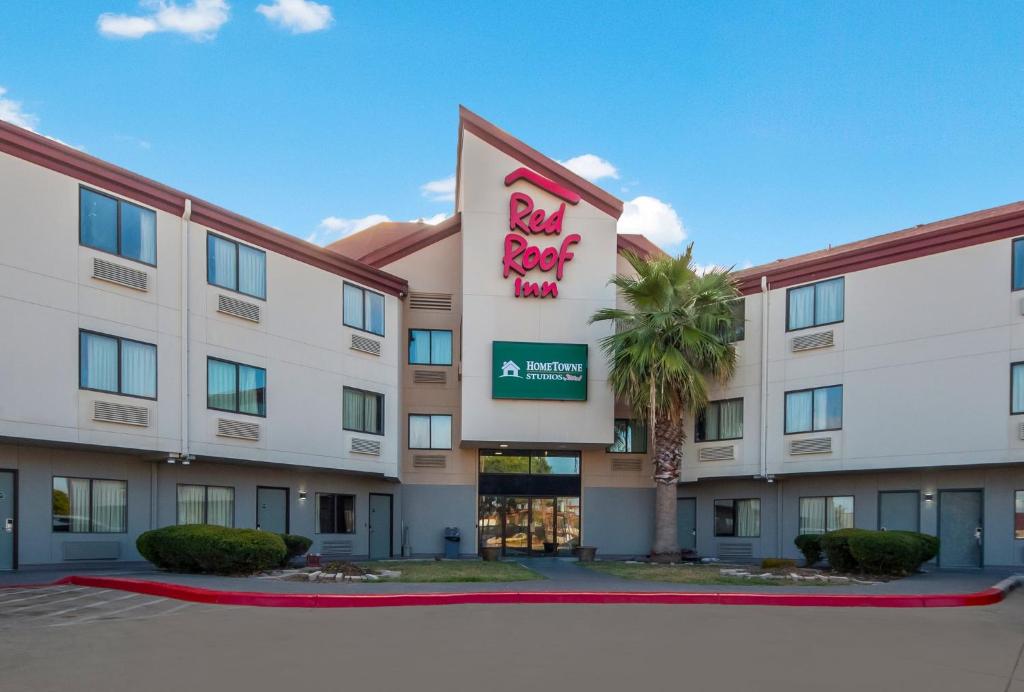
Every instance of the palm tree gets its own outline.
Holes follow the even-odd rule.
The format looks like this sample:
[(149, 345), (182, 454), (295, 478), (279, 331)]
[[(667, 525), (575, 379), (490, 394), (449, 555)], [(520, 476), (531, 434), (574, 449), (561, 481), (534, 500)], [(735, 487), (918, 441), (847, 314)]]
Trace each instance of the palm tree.
[(611, 281), (628, 307), (599, 309), (590, 319), (590, 323), (612, 321), (616, 330), (600, 342), (609, 361), (611, 386), (618, 399), (631, 405), (634, 415), (646, 422), (654, 454), (654, 479), (656, 483), (655, 536), (650, 558), (663, 562), (677, 561), (680, 557), (676, 525), (676, 499), (685, 437), (684, 414), (698, 412), (706, 405), (710, 380), (723, 382), (733, 376), (736, 354), (726, 335), (731, 333), (735, 305), (740, 295), (729, 270), (694, 271), (691, 243), (680, 257), (647, 257), (623, 253), (636, 275), (618, 274)]

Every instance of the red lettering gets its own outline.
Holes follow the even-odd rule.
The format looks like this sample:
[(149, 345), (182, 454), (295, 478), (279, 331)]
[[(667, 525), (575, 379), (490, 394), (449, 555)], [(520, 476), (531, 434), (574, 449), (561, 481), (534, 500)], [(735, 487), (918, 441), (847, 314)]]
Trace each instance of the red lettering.
[(540, 258), (538, 266), (543, 271), (550, 271), (556, 265), (559, 255), (559, 250), (553, 246), (549, 246), (541, 252)]
[(521, 264), (516, 264), (515, 259), (524, 252), (528, 244), (526, 240), (519, 236), (513, 233), (508, 233), (505, 238), (504, 247), (503, 270), (503, 277), (508, 278), (510, 271), (513, 271), (521, 276), (525, 275), (526, 271)]
[[(509, 231), (504, 240), (503, 277), (507, 278), (512, 274), (516, 275), (514, 282), (514, 296), (521, 297), (558, 298), (558, 281), (562, 280), (566, 264), (574, 258), (572, 247), (581, 241), (580, 234), (570, 234), (563, 238), (559, 246), (540, 247), (533, 245), (525, 238), (513, 231), (518, 231), (527, 236), (534, 234), (561, 235), (565, 209), (564, 202), (550, 216), (542, 209), (536, 208), (531, 197), (523, 192), (513, 192), (509, 199)], [(532, 269), (539, 269), (544, 272), (555, 270), (555, 281), (533, 282), (522, 279)]]
[(529, 195), (519, 192), (515, 192), (510, 195), (509, 204), (509, 229), (514, 230), (518, 229), (525, 233), (529, 233), (529, 228), (525, 219), (533, 212), (534, 204)]
[(572, 234), (565, 237), (562, 242), (560, 247), (556, 273), (556, 278), (560, 281), (563, 277), (565, 264), (572, 259), (575, 255), (568, 249), (573, 245), (579, 242), (582, 237), (578, 234)]
[(543, 231), (548, 234), (553, 234), (557, 235), (561, 233), (565, 208), (565, 204), (563, 202), (558, 209), (549, 217)]

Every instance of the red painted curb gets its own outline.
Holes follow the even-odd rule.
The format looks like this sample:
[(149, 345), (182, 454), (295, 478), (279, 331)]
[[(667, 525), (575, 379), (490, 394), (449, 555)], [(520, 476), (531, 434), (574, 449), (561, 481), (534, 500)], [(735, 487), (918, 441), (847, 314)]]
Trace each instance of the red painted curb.
[(983, 591), (961, 594), (795, 594), (707, 592), (527, 591), (379, 594), (282, 594), (218, 590), (179, 585), (150, 580), (114, 577), (71, 575), (46, 584), (23, 585), (22, 588), (69, 584), (80, 586), (113, 589), (198, 603), (268, 607), (327, 608), (429, 606), (471, 604), (632, 604), (685, 605), (694, 604), (817, 607), (860, 607), (903, 608), (984, 606), (999, 603), (1018, 583), (1013, 577)]

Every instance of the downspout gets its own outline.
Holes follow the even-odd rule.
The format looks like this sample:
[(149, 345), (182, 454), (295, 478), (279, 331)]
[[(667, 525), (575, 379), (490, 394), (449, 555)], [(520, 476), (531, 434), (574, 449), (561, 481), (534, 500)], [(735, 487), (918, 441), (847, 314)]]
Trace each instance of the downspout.
[(767, 277), (761, 276), (761, 287), (762, 302), (761, 311), (762, 315), (761, 324), (761, 351), (760, 370), (761, 378), (760, 433), (760, 475), (767, 480), (768, 473), (767, 460), (767, 445), (768, 425), (767, 421), (768, 379), (768, 370), (769, 302), (769, 294)]
[(181, 394), (180, 427), (181, 433), (180, 456), (182, 460), (188, 460), (190, 433), (189, 429), (190, 395), (189, 360), (190, 350), (189, 327), (189, 274), (190, 258), (189, 229), (192, 204), (190, 199), (185, 199), (181, 228), (181, 266), (180, 289), (180, 358)]

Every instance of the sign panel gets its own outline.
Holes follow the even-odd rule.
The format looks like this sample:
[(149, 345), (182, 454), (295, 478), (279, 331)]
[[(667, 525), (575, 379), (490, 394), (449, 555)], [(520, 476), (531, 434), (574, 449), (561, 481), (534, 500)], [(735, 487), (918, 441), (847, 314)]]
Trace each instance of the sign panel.
[(569, 344), (495, 341), (492, 345), (492, 399), (515, 399), (581, 401), (587, 401), (587, 378), (588, 344)]

